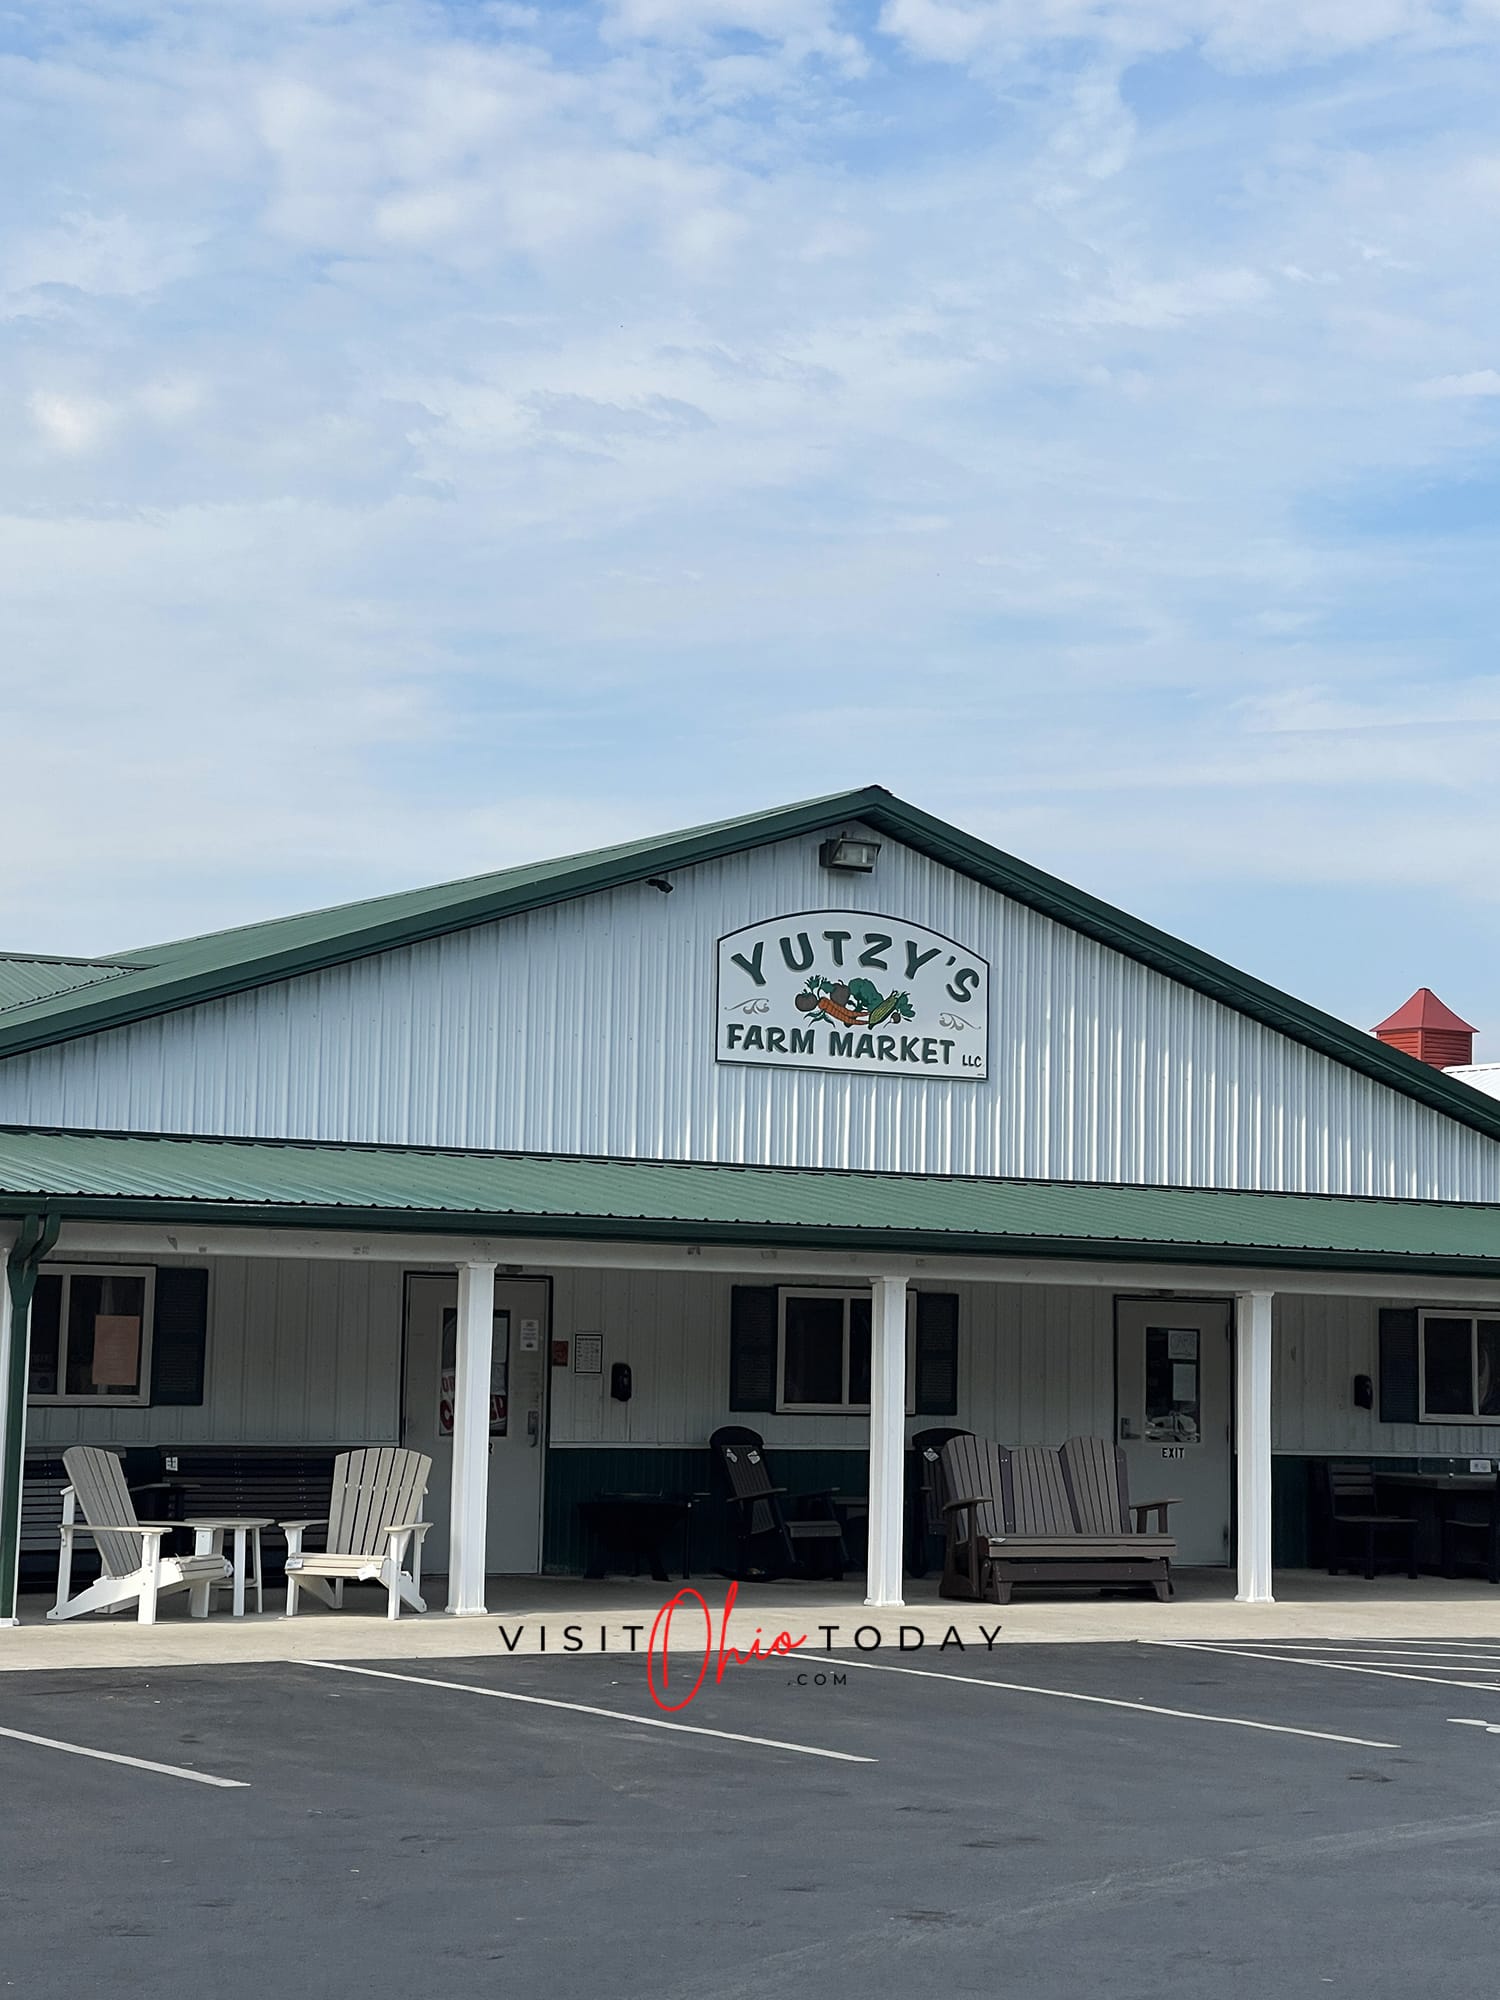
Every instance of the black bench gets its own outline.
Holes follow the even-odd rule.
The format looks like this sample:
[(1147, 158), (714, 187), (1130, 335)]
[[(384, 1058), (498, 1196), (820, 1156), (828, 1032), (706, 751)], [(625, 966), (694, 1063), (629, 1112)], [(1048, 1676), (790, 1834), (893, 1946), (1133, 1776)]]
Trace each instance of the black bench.
[(682, 1493), (601, 1493), (578, 1504), (578, 1515), (591, 1544), (584, 1575), (592, 1580), (604, 1577), (610, 1557), (629, 1557), (633, 1574), (638, 1574), (641, 1559), (648, 1561), (654, 1581), (668, 1581), (667, 1540), (680, 1534), (682, 1577), (687, 1581), (690, 1571), (689, 1537), (695, 1496)]
[[(326, 1518), (330, 1503), (334, 1461), (342, 1447), (248, 1446), (170, 1448), (162, 1453), (163, 1481), (171, 1495), (170, 1511), (160, 1518), (228, 1517), (263, 1518), (273, 1521)], [(268, 1571), (282, 1560), (273, 1542), (266, 1550)]]

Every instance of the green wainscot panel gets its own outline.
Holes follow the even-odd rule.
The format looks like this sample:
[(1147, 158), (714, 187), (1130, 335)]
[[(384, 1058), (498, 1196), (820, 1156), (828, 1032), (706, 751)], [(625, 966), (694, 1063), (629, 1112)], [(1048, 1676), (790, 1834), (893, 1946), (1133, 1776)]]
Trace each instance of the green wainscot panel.
[[(588, 1561), (587, 1538), (578, 1514), (579, 1503), (613, 1493), (704, 1495), (693, 1510), (690, 1549), (693, 1575), (720, 1576), (734, 1567), (734, 1545), (722, 1478), (707, 1447), (585, 1447), (555, 1447), (548, 1451), (542, 1568), (548, 1573), (581, 1574)], [(832, 1488), (859, 1498), (867, 1493), (867, 1455), (860, 1450), (768, 1448), (774, 1482), (789, 1489), (784, 1505), (792, 1506), (797, 1495)], [(669, 1547), (668, 1554), (674, 1574), (681, 1555)], [(608, 1574), (625, 1574), (629, 1571), (612, 1568)], [(850, 1550), (861, 1561), (861, 1550)]]

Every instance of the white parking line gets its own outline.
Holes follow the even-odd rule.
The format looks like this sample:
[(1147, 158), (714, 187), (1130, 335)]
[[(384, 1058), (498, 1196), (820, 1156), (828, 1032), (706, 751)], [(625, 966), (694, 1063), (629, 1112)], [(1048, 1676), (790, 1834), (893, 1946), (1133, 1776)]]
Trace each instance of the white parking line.
[(1303, 1665), (1330, 1671), (1358, 1673), (1413, 1682), (1423, 1682), (1482, 1692), (1500, 1692), (1500, 1680), (1455, 1679), (1452, 1675), (1425, 1675), (1299, 1654), (1271, 1653), (1202, 1642), (1147, 1639), (1143, 1644), (1155, 1647), (1253, 1659), (1266, 1663)]
[(1410, 1652), (1414, 1654), (1456, 1654), (1500, 1657), (1500, 1640), (1423, 1639), (1407, 1638), (1387, 1641), (1369, 1638), (1336, 1641), (1307, 1639), (1266, 1640), (1246, 1642), (1273, 1651), (1279, 1648), (1300, 1652)]
[[(1425, 1665), (1447, 1670), (1475, 1673), (1483, 1671), (1500, 1672), (1500, 1655), (1490, 1655), (1436, 1652), (1409, 1652), (1402, 1650), (1349, 1646), (1338, 1653), (1308, 1654), (1312, 1658), (1347, 1661), (1394, 1667)], [(1264, 1657), (1273, 1659), (1285, 1656), (1269, 1651)], [(1304, 1653), (1306, 1649), (1299, 1647), (1294, 1649), (1294, 1656)]]
[(1270, 1659), (1291, 1655), (1447, 1665), (1475, 1664), (1500, 1671), (1500, 1648), (1487, 1650), (1479, 1645), (1443, 1644), (1432, 1642), (1422, 1645), (1399, 1642), (1384, 1644), (1372, 1641), (1316, 1642), (1249, 1642), (1248, 1647)]
[(1491, 1734), (1500, 1735), (1500, 1723), (1491, 1722), (1478, 1718), (1448, 1718), (1449, 1723), (1461, 1726), (1470, 1726), (1480, 1728)]
[(562, 1710), (644, 1727), (770, 1748), (802, 1755), (860, 1764), (873, 1764), (879, 1760), (862, 1755), (650, 1717), (583, 1704), (478, 1685), (459, 1683), (324, 1660), (304, 1660), (295, 1664), (458, 1692), (464, 1692), (489, 1698)]
[(11, 1728), (0, 1727), (0, 1736), (56, 1751), (183, 1779), (218, 1788), (250, 1788), (247, 1782), (207, 1774), (192, 1769), (97, 1749), (50, 1738)]
[(951, 1673), (840, 1658), (839, 1665), (926, 1678), (1123, 1709), (1127, 1711), (1228, 1726), (1360, 1747), (1395, 1749), (1399, 1744), (1248, 1719), (1184, 1710), (1118, 1698)]

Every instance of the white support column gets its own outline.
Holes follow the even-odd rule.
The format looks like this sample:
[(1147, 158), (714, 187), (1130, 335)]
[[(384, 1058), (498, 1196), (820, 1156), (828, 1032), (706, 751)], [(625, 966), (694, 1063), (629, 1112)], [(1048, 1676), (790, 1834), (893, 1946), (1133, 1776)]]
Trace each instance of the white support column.
[(493, 1333), (495, 1262), (470, 1261), (459, 1266), (450, 1519), (448, 1613), (459, 1616), (483, 1616), (486, 1611), (484, 1586), (487, 1534), (489, 1458), (489, 1418)]
[(907, 1283), (904, 1277), (879, 1277), (872, 1284), (872, 1337), (869, 1435), (867, 1606), (901, 1607), (903, 1565)]
[[(0, 1628), (18, 1625), (16, 1613), (19, 1525), (24, 1477), (25, 1415), (22, 1401), (17, 1446), (10, 1444), (14, 1414), (9, 1384), (18, 1377), (25, 1384), (25, 1366), (14, 1366), (10, 1341), (16, 1333), (24, 1340), (26, 1329), (16, 1325), (6, 1263), (10, 1242), (0, 1242)], [(7, 1515), (17, 1523), (17, 1547), (14, 1551), (3, 1545)]]
[(1272, 1295), (1269, 1291), (1236, 1294), (1236, 1367), (1235, 1434), (1237, 1473), (1237, 1602), (1272, 1603), (1272, 1454), (1271, 1397), (1272, 1365)]

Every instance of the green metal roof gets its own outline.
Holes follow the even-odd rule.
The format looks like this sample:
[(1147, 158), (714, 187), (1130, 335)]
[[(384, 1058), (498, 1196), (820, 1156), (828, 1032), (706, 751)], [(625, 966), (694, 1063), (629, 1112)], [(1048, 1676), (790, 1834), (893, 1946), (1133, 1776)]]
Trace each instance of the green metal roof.
[(116, 961), (77, 960), (29, 954), (2, 953), (0, 957), (0, 1013), (108, 980), (123, 978), (136, 968), (132, 965)]
[(642, 880), (648, 876), (855, 818), (857, 802), (888, 794), (873, 792), (843, 794), (680, 832), (167, 943), (136, 948), (119, 955), (139, 968), (101, 993), (54, 994), (0, 1016), (0, 1057), (76, 1037), (594, 892)]
[(0, 1214), (16, 1216), (51, 1208), (62, 1217), (192, 1221), (713, 1243), (754, 1242), (923, 1254), (1077, 1256), (1500, 1276), (1500, 1206), (1071, 1183), (1047, 1183), (319, 1144), (0, 1130)]
[(866, 787), (682, 832), (125, 953), (139, 969), (0, 1011), (0, 1058), (511, 915), (779, 841), (860, 822), (1053, 919), (1491, 1138), (1500, 1140), (1500, 1101), (988, 844), (877, 787)]

